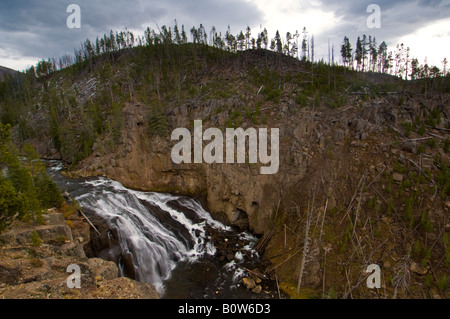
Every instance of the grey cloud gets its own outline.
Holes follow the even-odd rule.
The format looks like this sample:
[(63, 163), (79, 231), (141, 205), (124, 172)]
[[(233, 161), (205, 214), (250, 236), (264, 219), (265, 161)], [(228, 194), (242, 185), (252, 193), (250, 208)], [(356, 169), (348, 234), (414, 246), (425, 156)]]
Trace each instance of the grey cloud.
[[(198, 26), (201, 22), (207, 29), (215, 25), (218, 30), (225, 31), (228, 24), (241, 28), (248, 24), (259, 23), (262, 19), (262, 14), (253, 3), (241, 0), (219, 0), (215, 1), (201, 0), (196, 1), (174, 0), (163, 1), (149, 0), (137, 0), (133, 1), (121, 0), (112, 1), (90, 0), (74, 0), (52, 1), (30, 0), (26, 1), (2, 0), (0, 4), (0, 48), (7, 48), (24, 56), (41, 58), (58, 57), (65, 53), (72, 53), (74, 48), (79, 48), (81, 42), (88, 38), (93, 39), (112, 30), (134, 29), (141, 30), (143, 25), (153, 24), (173, 26), (174, 18), (188, 30), (194, 25)], [(67, 17), (71, 14), (66, 12), (67, 6), (73, 3), (78, 4), (81, 8), (82, 29), (68, 29), (66, 25)]]
[[(325, 10), (331, 10), (338, 16), (343, 16), (343, 22), (336, 27), (330, 28), (322, 32), (318, 36), (337, 38), (338, 42), (342, 40), (344, 36), (348, 36), (352, 41), (356, 42), (356, 37), (364, 34), (375, 36), (379, 43), (384, 40), (394, 46), (398, 39), (432, 23), (437, 20), (450, 17), (450, 1), (436, 0), (426, 0), (414, 1), (398, 0), (394, 1), (384, 0), (355, 1), (345, 0), (322, 0), (322, 8)], [(366, 19), (371, 13), (366, 12), (367, 6), (372, 3), (380, 5), (381, 10), (381, 29), (369, 29), (366, 24)]]

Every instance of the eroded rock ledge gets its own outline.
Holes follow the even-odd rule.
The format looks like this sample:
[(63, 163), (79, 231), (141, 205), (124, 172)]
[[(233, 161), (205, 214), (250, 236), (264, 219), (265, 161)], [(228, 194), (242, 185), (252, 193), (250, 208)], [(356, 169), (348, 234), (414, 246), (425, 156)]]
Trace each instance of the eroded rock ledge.
[[(153, 286), (147, 283), (141, 283), (131, 279), (117, 276), (119, 272), (116, 263), (97, 258), (87, 258), (82, 245), (88, 246), (89, 240), (89, 226), (80, 219), (72, 220), (72, 229), (68, 226), (61, 213), (50, 211), (44, 215), (45, 225), (32, 225), (28, 223), (16, 222), (11, 229), (0, 235), (0, 298), (11, 299), (149, 299), (158, 299), (159, 295)], [(79, 265), (81, 272), (81, 288), (68, 288), (67, 279), (72, 273), (67, 272), (67, 267), (72, 264)]]

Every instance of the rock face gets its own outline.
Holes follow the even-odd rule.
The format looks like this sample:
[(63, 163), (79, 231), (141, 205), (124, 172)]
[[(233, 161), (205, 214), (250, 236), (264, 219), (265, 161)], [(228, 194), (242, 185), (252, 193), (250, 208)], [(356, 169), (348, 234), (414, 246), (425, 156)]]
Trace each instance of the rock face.
[[(131, 188), (188, 195), (201, 199), (215, 218), (237, 226), (243, 229), (249, 229), (255, 233), (262, 234), (270, 221), (273, 203), (278, 200), (280, 193), (278, 185), (283, 184), (288, 187), (297, 183), (303, 176), (306, 168), (305, 155), (299, 152), (291, 159), (297, 164), (294, 170), (291, 166), (281, 165), (279, 173), (274, 175), (260, 175), (258, 165), (240, 164), (173, 164), (171, 157), (171, 148), (175, 143), (166, 138), (148, 137), (146, 120), (148, 107), (142, 104), (127, 104), (123, 111), (124, 126), (121, 143), (113, 153), (104, 151), (104, 147), (98, 144), (94, 145), (94, 154), (80, 164), (85, 168), (86, 175), (104, 175), (118, 181)], [(170, 127), (192, 127), (192, 120), (168, 115), (172, 122)], [(295, 130), (289, 133), (294, 136), (311, 130), (311, 121), (306, 117), (303, 125), (297, 126)], [(197, 107), (195, 113), (190, 115), (192, 119), (200, 118), (207, 113), (208, 107)], [(224, 125), (225, 119), (217, 115), (210, 123), (204, 123), (204, 130), (212, 124)], [(284, 154), (279, 154), (285, 164), (291, 158)], [(181, 110), (190, 108), (183, 106), (173, 111), (178, 114)], [(229, 103), (238, 103), (234, 100), (230, 99)]]
[[(118, 181), (131, 188), (187, 195), (201, 199), (214, 217), (242, 228), (247, 228), (256, 234), (262, 234), (268, 229), (274, 209), (278, 202), (284, 203), (290, 202), (300, 187), (309, 167), (314, 167), (315, 157), (320, 154), (330, 157), (344, 149), (349, 142), (352, 147), (365, 147), (370, 137), (383, 131), (382, 124), (395, 126), (406, 121), (411, 121), (423, 111), (416, 105), (407, 105), (403, 107), (393, 107), (384, 100), (360, 103), (361, 108), (347, 107), (342, 111), (313, 109), (294, 110), (286, 100), (273, 107), (268, 107), (264, 114), (268, 123), (256, 125), (247, 119), (243, 120), (240, 126), (245, 130), (250, 127), (257, 128), (280, 128), (280, 161), (278, 173), (271, 175), (260, 175), (261, 164), (175, 164), (171, 157), (172, 148), (178, 141), (170, 141), (170, 132), (176, 128), (187, 128), (192, 130), (194, 120), (203, 119), (203, 132), (210, 127), (220, 128), (224, 135), (230, 110), (237, 110), (247, 107), (240, 97), (235, 96), (227, 99), (213, 99), (201, 102), (185, 101), (181, 105), (173, 103), (164, 108), (168, 122), (169, 135), (163, 138), (158, 136), (149, 136), (147, 127), (149, 107), (141, 103), (127, 103), (122, 111), (123, 125), (121, 140), (114, 149), (108, 149), (106, 141), (97, 141), (93, 148), (93, 154), (78, 165), (86, 175), (103, 175)], [(415, 153), (417, 148), (414, 141), (401, 146), (407, 151)], [(222, 110), (229, 108), (228, 113)]]
[[(51, 212), (43, 215), (46, 221), (46, 225), (34, 226), (29, 224), (16, 222), (12, 228), (0, 235), (0, 240), (3, 244), (0, 248), (0, 298), (11, 299), (35, 299), (49, 298), (53, 299), (68, 298), (84, 299), (101, 298), (142, 298), (146, 299), (160, 298), (154, 287), (146, 283), (140, 283), (130, 279), (118, 277), (118, 269), (115, 263), (97, 258), (87, 258), (80, 242), (73, 239), (72, 231), (68, 226), (60, 213)], [(68, 283), (72, 272), (68, 270), (70, 265), (77, 265), (80, 270), (81, 288), (69, 288)], [(40, 243), (31, 240), (32, 233), (37, 233), (41, 241)]]
[[(247, 116), (242, 116), (238, 126), (244, 128), (280, 128), (279, 171), (272, 175), (260, 175), (261, 164), (175, 164), (171, 157), (172, 148), (178, 141), (171, 141), (170, 132), (177, 128), (186, 128), (192, 132), (193, 120), (203, 119), (203, 131), (214, 126), (224, 132), (229, 125), (230, 114), (246, 109), (245, 98), (236, 96), (232, 98), (169, 102), (165, 109), (169, 135), (164, 137), (148, 135), (148, 119), (149, 107), (141, 103), (127, 103), (122, 110), (122, 129), (119, 141), (112, 143), (111, 137), (96, 141), (89, 157), (79, 163), (78, 174), (86, 176), (101, 175), (118, 181), (130, 188), (192, 196), (201, 200), (205, 207), (216, 219), (250, 231), (258, 235), (267, 234), (278, 225), (273, 238), (267, 239), (264, 256), (275, 264), (278, 278), (290, 282), (298, 281), (300, 253), (291, 257), (303, 243), (295, 240), (303, 230), (305, 212), (315, 191), (323, 206), (328, 203), (326, 216), (321, 221), (326, 228), (328, 218), (335, 218), (345, 222), (345, 218), (332, 216), (344, 211), (365, 219), (363, 212), (350, 212), (347, 206), (350, 198), (353, 209), (364, 205), (374, 197), (378, 199), (370, 203), (377, 209), (387, 209), (385, 204), (372, 189), (375, 185), (381, 189), (404, 187), (405, 194), (415, 189), (406, 186), (411, 178), (406, 172), (401, 174), (392, 169), (394, 158), (404, 166), (432, 169), (436, 167), (433, 154), (423, 154), (418, 151), (424, 147), (424, 142), (412, 135), (410, 140), (402, 131), (406, 122), (412, 124), (416, 118), (425, 118), (432, 108), (449, 104), (448, 96), (437, 99), (427, 99), (427, 109), (410, 99), (404, 104), (400, 104), (397, 96), (376, 97), (366, 101), (353, 97), (340, 109), (305, 107), (293, 107), (288, 98), (283, 98), (276, 105), (266, 101), (260, 111), (267, 121), (256, 123)], [(319, 286), (326, 273), (321, 267), (324, 251), (320, 250), (306, 266), (304, 284), (314, 287)], [(93, 239), (93, 243), (101, 250), (111, 244), (103, 238)], [(372, 187), (358, 194), (358, 181), (363, 180)], [(224, 260), (232, 260), (232, 254), (225, 250), (219, 256)], [(441, 118), (441, 128), (450, 124), (450, 118), (446, 115)], [(334, 243), (333, 252), (344, 251), (345, 245)], [(393, 178), (393, 186), (384, 181), (385, 175)], [(315, 216), (326, 209), (316, 207)], [(336, 232), (343, 233), (347, 230), (336, 228)], [(448, 158), (447, 154), (442, 154), (441, 158)], [(450, 205), (446, 205), (444, 209), (448, 211)], [(282, 222), (290, 229), (283, 228)], [(321, 249), (318, 243), (315, 250)], [(315, 226), (322, 225), (316, 221)]]

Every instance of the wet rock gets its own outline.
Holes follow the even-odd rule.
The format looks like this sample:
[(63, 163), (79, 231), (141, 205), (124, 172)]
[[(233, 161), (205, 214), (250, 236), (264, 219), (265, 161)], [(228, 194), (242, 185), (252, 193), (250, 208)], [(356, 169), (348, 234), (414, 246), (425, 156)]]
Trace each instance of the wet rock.
[(124, 267), (127, 277), (134, 279), (136, 278), (135, 268), (134, 266), (133, 255), (129, 252), (121, 255), (121, 260), (123, 263)]
[(262, 289), (261, 285), (257, 285), (256, 287), (252, 289), (252, 292), (257, 294), (261, 293)]
[(254, 280), (250, 278), (246, 277), (245, 277), (242, 279), (244, 284), (247, 288), (251, 290), (255, 288), (256, 286), (256, 284)]

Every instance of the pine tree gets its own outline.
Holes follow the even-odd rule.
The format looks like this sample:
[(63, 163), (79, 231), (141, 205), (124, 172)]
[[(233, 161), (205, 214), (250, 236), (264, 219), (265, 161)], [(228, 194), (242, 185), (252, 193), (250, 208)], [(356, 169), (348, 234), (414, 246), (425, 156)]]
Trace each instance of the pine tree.
[(266, 28), (264, 28), (263, 32), (261, 34), (262, 41), (264, 45), (264, 48), (267, 49), (268, 47), (269, 40), (268, 36), (268, 32)]
[(283, 49), (282, 40), (281, 42), (281, 37), (278, 30), (276, 32), (275, 39), (274, 37), (276, 48), (276, 52), (281, 53), (282, 53)]
[(387, 63), (388, 62), (386, 62), (388, 58), (387, 45), (385, 41), (383, 41), (380, 45), (378, 49), (379, 63), (379, 71), (383, 73), (385, 73), (386, 72), (388, 68), (386, 67)]
[(304, 27), (302, 33), (303, 33), (302, 46), (302, 59), (305, 60), (307, 59), (308, 44), (308, 40), (307, 34), (306, 27)]
[(22, 195), (16, 192), (11, 182), (5, 178), (1, 173), (0, 176), (0, 233), (4, 230), (14, 221), (15, 217), (23, 212), (26, 205), (24, 199)]
[(369, 44), (368, 40), (366, 35), (364, 34), (362, 39), (361, 41), (361, 45), (362, 51), (361, 49), (362, 67), (362, 71), (364, 72), (365, 70), (367, 55), (369, 51), (367, 48), (367, 47)]
[(262, 33), (259, 33), (256, 41), (256, 45), (257, 49), (261, 49), (262, 47)]
[(444, 58), (443, 62), (442, 60), (443, 70), (442, 75), (445, 76), (447, 75), (447, 67), (448, 61), (447, 63), (447, 58)]
[(163, 107), (159, 101), (153, 103), (150, 107), (150, 111), (148, 119), (148, 132), (150, 136), (158, 135), (162, 137), (168, 135), (168, 124), (167, 119), (164, 113)]
[(286, 42), (284, 48), (284, 49), (285, 52), (283, 52), (289, 56), (291, 55), (291, 43), (292, 37), (290, 32), (287, 32), (286, 35)]
[(341, 54), (343, 62), (345, 66), (349, 67), (351, 62), (352, 56), (352, 50), (350, 42), (348, 37), (345, 36), (341, 48)]
[(419, 78), (420, 74), (420, 67), (419, 62), (417, 58), (413, 58), (411, 62), (411, 80), (413, 80), (413, 81)]
[(363, 55), (363, 49), (361, 40), (359, 36), (358, 36), (356, 45), (355, 54), (355, 60), (357, 64), (357, 69), (360, 69), (362, 63)]
[(217, 31), (215, 26), (212, 26), (210, 33), (210, 42), (211, 42), (210, 44), (215, 47), (216, 45), (216, 43)]
[(374, 37), (372, 42), (371, 44), (370, 53), (371, 57), (372, 71), (375, 71), (375, 69), (378, 63), (378, 54), (376, 38)]
[(174, 29), (175, 39), (174, 39), (176, 44), (180, 44), (182, 43), (182, 39), (178, 28), (177, 22), (175, 19), (175, 24)]
[(251, 28), (248, 26), (247, 25), (245, 36), (245, 46), (247, 50), (250, 48), (250, 44), (251, 32)]
[(245, 36), (242, 30), (241, 30), (236, 39), (237, 39), (237, 44), (238, 50), (242, 51), (244, 50), (246, 45), (245, 44)]

